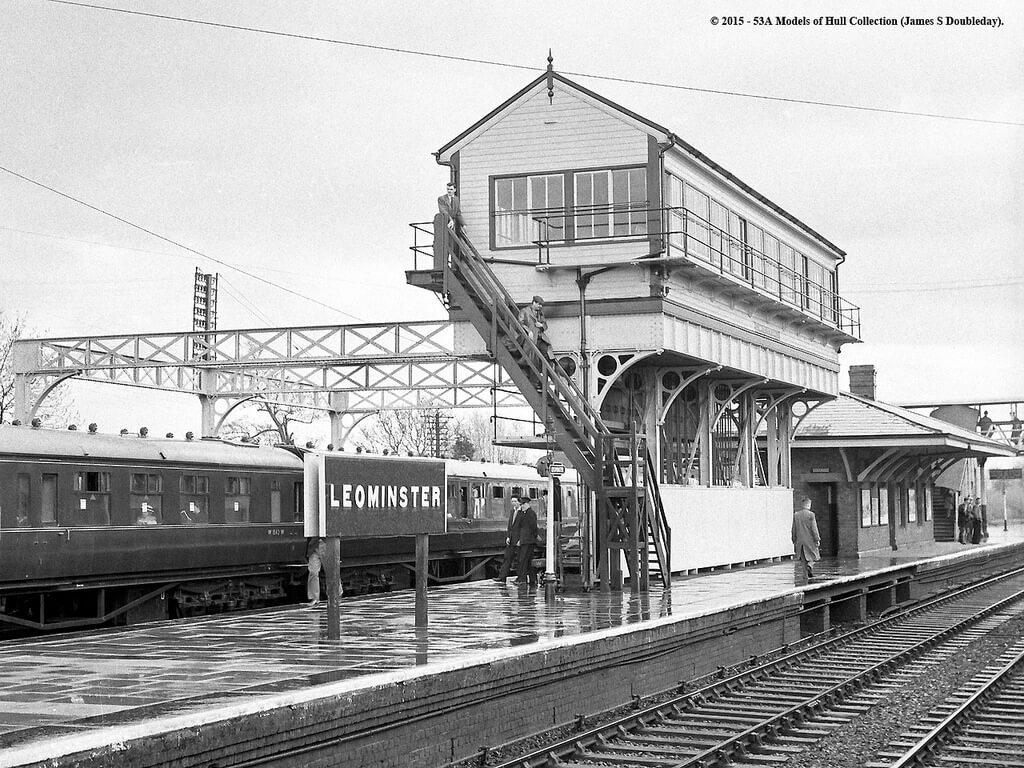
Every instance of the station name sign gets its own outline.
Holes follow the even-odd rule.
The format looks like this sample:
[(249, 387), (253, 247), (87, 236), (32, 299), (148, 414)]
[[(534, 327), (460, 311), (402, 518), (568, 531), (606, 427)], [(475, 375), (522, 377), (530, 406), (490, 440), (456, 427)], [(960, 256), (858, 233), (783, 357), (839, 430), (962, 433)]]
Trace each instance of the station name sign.
[(305, 535), (334, 537), (400, 536), (446, 532), (446, 483), (445, 464), (442, 460), (326, 453), (314, 453), (305, 456)]
[(1022, 468), (996, 469), (994, 468), (989, 470), (989, 479), (1014, 480), (1018, 480), (1022, 479)]

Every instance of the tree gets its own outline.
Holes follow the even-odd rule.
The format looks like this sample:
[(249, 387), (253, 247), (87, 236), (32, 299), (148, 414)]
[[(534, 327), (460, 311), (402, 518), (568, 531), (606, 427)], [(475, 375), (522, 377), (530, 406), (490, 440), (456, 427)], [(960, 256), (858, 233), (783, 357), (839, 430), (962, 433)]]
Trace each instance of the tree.
[(420, 456), (448, 456), (449, 440), (447, 426), (450, 416), (443, 410), (436, 408), (379, 411), (373, 421), (361, 430), (361, 436), (355, 440), (357, 446), (369, 451), (387, 451), (402, 454), (409, 453)]
[[(13, 369), (13, 350), (15, 342), (27, 337), (31, 332), (23, 315), (10, 316), (0, 309), (0, 422), (13, 420), (15, 411), (15, 375)], [(51, 426), (62, 427), (78, 422), (80, 418), (66, 385), (62, 384), (49, 393), (37, 411), (36, 415)], [(43, 389), (42, 382), (29, 382), (29, 393), (31, 398), (36, 398)]]
[(238, 415), (226, 421), (219, 430), (221, 436), (230, 439), (272, 445), (295, 445), (295, 424), (310, 424), (316, 419), (316, 413), (308, 408), (261, 399), (253, 401), (254, 407), (241, 406), (244, 410)]
[[(459, 416), (457, 431), (473, 448), (471, 458), (494, 462), (503, 461), (507, 463), (528, 463), (543, 454), (529, 449), (493, 445), (496, 428), (488, 409), (474, 409)], [(509, 437), (512, 428), (498, 419), (498, 437)]]

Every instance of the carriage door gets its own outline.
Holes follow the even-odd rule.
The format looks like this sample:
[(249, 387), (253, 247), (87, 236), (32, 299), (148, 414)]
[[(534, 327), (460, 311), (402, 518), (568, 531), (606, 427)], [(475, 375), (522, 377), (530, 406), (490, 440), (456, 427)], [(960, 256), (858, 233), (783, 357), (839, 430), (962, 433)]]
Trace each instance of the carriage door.
[(471, 506), (470, 483), (465, 480), (454, 480), (450, 485), (449, 515), (457, 519), (468, 519)]

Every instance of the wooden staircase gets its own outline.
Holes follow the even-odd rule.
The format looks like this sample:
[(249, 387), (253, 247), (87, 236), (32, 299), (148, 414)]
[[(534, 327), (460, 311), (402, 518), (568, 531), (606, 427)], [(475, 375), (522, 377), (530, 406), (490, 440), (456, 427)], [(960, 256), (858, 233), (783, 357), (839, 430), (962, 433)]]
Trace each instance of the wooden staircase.
[(595, 532), (598, 576), (602, 590), (621, 587), (620, 554), (624, 555), (633, 590), (647, 591), (652, 572), (668, 587), (670, 580), (669, 531), (655, 475), (644, 440), (630, 433), (612, 431), (559, 365), (544, 356), (519, 319), (519, 307), (466, 236), (447, 231), (451, 254), (445, 259), (441, 287), (451, 306), (460, 309), (485, 341), (489, 353), (503, 367), (543, 423), (548, 437), (558, 445), (596, 497)]

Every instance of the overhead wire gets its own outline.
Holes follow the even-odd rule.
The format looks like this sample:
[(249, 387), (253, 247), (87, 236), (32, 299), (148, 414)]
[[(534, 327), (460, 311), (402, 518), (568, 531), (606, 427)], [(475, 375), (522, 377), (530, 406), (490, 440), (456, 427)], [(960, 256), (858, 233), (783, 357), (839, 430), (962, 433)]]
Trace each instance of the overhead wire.
[(246, 297), (239, 287), (234, 286), (227, 280), (225, 276), (219, 275), (219, 288), (223, 290), (258, 320), (265, 323), (268, 327), (276, 325), (271, 318), (261, 311), (257, 304)]
[[(293, 33), (245, 25), (220, 22), (120, 8), (71, 0), (46, 0), (52, 3), (190, 24), (283, 37), (292, 39), (467, 63), (529, 71), (543, 71), (543, 68), (502, 61), (366, 43), (308, 34)], [(563, 71), (567, 75), (637, 85), (701, 93), (841, 109), (948, 120), (1015, 126), (1024, 126), (1024, 122), (982, 118), (823, 101), (709, 88), (583, 72)]]
[(958, 282), (945, 285), (917, 286), (909, 286), (886, 288), (860, 288), (848, 285), (844, 286), (844, 291), (850, 295), (861, 294), (887, 294), (910, 293), (922, 293), (971, 290), (1000, 287), (998, 288), (1009, 287), (1024, 284), (1024, 278), (1020, 279), (1005, 280), (972, 284), (962, 284)]
[(209, 255), (189, 246), (174, 240), (113, 213), (6, 167), (0, 165), (0, 170), (22, 180), (44, 189), (52, 193), (81, 205), (149, 235), (202, 258), (221, 265), (260, 282), (360, 322), (366, 321), (346, 311), (262, 277), (238, 266)]

